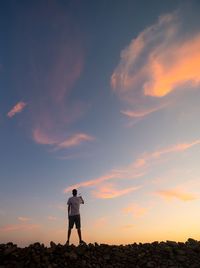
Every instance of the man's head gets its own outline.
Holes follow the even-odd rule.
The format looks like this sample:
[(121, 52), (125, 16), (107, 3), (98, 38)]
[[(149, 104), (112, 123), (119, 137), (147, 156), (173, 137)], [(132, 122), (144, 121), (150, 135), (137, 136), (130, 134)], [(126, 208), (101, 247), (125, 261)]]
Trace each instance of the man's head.
[(73, 196), (77, 196), (77, 191), (78, 190), (74, 189), (72, 191)]

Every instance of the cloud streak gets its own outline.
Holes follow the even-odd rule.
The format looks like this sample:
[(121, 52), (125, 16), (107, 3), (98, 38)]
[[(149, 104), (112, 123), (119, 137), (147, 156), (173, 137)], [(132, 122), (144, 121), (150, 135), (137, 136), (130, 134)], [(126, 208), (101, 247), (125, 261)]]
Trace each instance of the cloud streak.
[(75, 134), (69, 137), (65, 140), (64, 141), (57, 144), (57, 148), (60, 149), (72, 147), (77, 146), (84, 142), (89, 142), (94, 140), (94, 137), (91, 136), (87, 134), (83, 133), (78, 133), (76, 134)]
[(57, 138), (50, 137), (41, 131), (41, 129), (35, 128), (33, 132), (33, 138), (36, 143), (46, 145), (52, 145), (55, 151), (60, 149), (64, 149), (78, 146), (83, 143), (88, 142), (94, 141), (95, 139), (95, 138), (85, 133), (76, 133), (70, 136), (69, 136), (63, 140), (63, 139), (57, 137)]
[(162, 108), (153, 108), (151, 109), (143, 110), (139, 111), (129, 110), (123, 110), (120, 112), (124, 115), (125, 115), (130, 118), (141, 118), (146, 116), (161, 109)]
[(111, 199), (119, 197), (130, 193), (134, 191), (136, 191), (141, 188), (141, 186), (131, 187), (130, 187), (123, 189), (117, 189), (111, 184), (104, 184), (104, 185), (99, 187), (98, 190), (94, 191), (93, 192), (94, 197), (102, 199)]
[(161, 197), (167, 200), (176, 199), (186, 202), (188, 201), (192, 201), (197, 199), (197, 196), (191, 193), (186, 192), (178, 189), (171, 189), (167, 190), (161, 190), (156, 192), (155, 194), (159, 195)]
[(7, 116), (11, 118), (12, 117), (16, 115), (17, 113), (21, 113), (24, 109), (26, 106), (28, 104), (22, 101), (18, 102), (7, 114)]

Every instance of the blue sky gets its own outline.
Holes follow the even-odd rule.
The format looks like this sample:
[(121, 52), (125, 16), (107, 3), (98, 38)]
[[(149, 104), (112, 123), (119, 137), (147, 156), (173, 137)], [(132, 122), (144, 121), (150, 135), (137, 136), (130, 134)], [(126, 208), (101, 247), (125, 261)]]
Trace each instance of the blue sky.
[[(199, 178), (200, 172), (198, 164), (200, 146), (198, 118), (200, 113), (199, 100), (200, 34), (198, 13), (200, 7), (198, 1), (125, 1), (50, 1), (41, 3), (40, 1), (9, 1), (1, 4), (0, 87), (0, 124), (1, 130), (0, 149), (1, 174), (0, 201), (0, 242), (12, 240), (22, 246), (38, 240), (47, 244), (51, 239), (64, 244), (66, 237), (67, 217), (66, 202), (72, 188), (76, 186), (86, 200), (86, 205), (82, 207), (83, 233), (87, 242), (125, 243), (166, 239), (183, 240), (190, 236), (199, 237), (198, 229), (192, 227), (197, 222), (196, 209), (199, 209)], [(158, 230), (154, 229), (155, 221), (163, 222)], [(184, 219), (183, 228), (176, 232), (177, 228)], [(173, 224), (167, 220), (175, 214)], [(190, 214), (190, 221), (186, 215), (185, 210)], [(76, 235), (71, 239), (76, 244)], [(113, 228), (113, 219), (116, 224)]]

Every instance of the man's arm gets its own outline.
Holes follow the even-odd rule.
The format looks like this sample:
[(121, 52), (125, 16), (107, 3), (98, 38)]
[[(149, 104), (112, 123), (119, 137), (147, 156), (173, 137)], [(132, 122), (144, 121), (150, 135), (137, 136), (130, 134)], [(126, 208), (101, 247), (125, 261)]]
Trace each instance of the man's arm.
[(82, 204), (84, 204), (84, 200), (83, 200), (82, 196), (79, 196), (80, 199)]

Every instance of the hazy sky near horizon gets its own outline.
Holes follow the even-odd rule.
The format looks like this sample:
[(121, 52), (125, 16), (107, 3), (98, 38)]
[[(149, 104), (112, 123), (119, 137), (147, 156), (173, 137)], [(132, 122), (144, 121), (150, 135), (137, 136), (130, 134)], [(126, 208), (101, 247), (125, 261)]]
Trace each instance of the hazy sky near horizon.
[[(133, 1), (129, 0), (73, 1), (10, 1), (0, 3), (0, 130), (0, 243), (12, 241), (22, 246), (38, 241), (47, 244), (52, 240), (58, 243), (65, 243), (67, 227), (67, 200), (71, 195), (71, 190), (75, 187), (85, 200), (85, 204), (81, 208), (83, 239), (87, 242), (96, 242), (114, 244), (122, 244), (160, 240), (176, 240), (185, 241), (189, 236), (199, 240), (200, 204), (200, 126), (199, 122), (200, 112), (200, 2), (175, 0), (163, 1)], [(77, 237), (74, 229), (71, 243), (76, 243)]]

